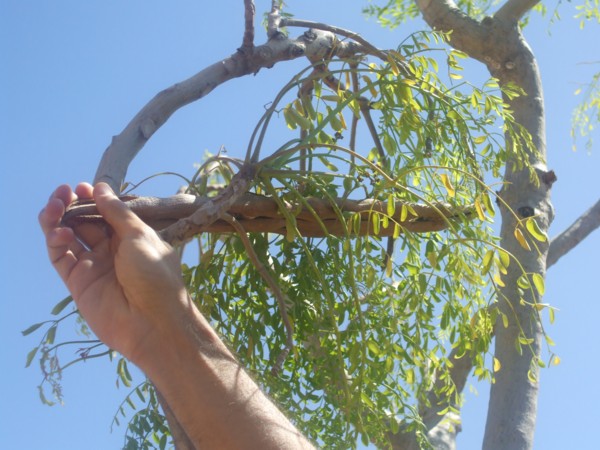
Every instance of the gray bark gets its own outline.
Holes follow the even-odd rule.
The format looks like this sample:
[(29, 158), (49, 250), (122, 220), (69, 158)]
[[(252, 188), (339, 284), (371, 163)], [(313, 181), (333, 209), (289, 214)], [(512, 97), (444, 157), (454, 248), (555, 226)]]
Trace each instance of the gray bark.
[(575, 247), (593, 231), (600, 226), (600, 200), (581, 216), (571, 225), (564, 231), (557, 236), (551, 241), (546, 264), (547, 268), (551, 267), (563, 256)]
[[(532, 181), (527, 170), (520, 169), (514, 157), (508, 159), (504, 177), (505, 185), (500, 195), (504, 203), (502, 209), (501, 245), (517, 259), (527, 273), (537, 273), (545, 277), (547, 244), (538, 245), (538, 250), (525, 250), (515, 238), (514, 232), (519, 220), (534, 214), (541, 229), (547, 231), (553, 216), (549, 193), (551, 183), (544, 182), (547, 172), (545, 164), (546, 154), (544, 106), (541, 83), (535, 58), (519, 30), (518, 21), (537, 1), (508, 0), (498, 11), (496, 15), (477, 22), (460, 11), (451, 0), (417, 0), (425, 19), (432, 28), (444, 31), (452, 31), (451, 45), (485, 64), (492, 75), (503, 85), (513, 83), (524, 90), (525, 95), (511, 100), (505, 99), (513, 111), (517, 123), (521, 125), (532, 135), (533, 148), (527, 148), (529, 161), (536, 169), (542, 181), (538, 184)], [(536, 362), (540, 352), (541, 330), (537, 313), (530, 305), (541, 300), (541, 296), (532, 289), (522, 297), (517, 287), (517, 280), (523, 272), (512, 262), (506, 275), (502, 277), (505, 287), (499, 288), (498, 307), (509, 319), (509, 326), (505, 328), (500, 321), (495, 328), (495, 357), (502, 363), (502, 369), (498, 372), (492, 385), (483, 449), (532, 449), (537, 409), (538, 386), (537, 381), (538, 373)], [(530, 341), (529, 346), (524, 346), (521, 354), (514, 349), (519, 336)], [(507, 133), (506, 146), (514, 145)], [(446, 439), (451, 440), (454, 436), (449, 433)]]

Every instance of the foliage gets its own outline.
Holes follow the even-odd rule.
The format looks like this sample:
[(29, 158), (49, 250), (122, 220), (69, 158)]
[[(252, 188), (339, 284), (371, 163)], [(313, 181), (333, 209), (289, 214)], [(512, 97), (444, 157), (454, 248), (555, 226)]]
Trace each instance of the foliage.
[[(480, 89), (461, 81), (460, 52), (444, 50), (443, 35), (419, 33), (408, 38), (397, 50), (386, 52), (380, 60), (319, 61), (295, 76), (279, 93), (250, 140), (247, 160), (259, 168), (252, 192), (309, 208), (306, 198), (313, 196), (326, 199), (371, 198), (388, 202), (388, 211), (363, 215), (337, 210), (346, 230), (343, 237), (301, 238), (294, 214), (281, 207), (286, 235), (250, 234), (247, 242), (239, 235), (202, 235), (197, 239), (200, 255), (197, 266), (184, 266), (184, 274), (194, 301), (273, 399), (286, 409), (305, 433), (326, 448), (351, 448), (358, 439), (385, 447), (391, 432), (411, 428), (423, 433), (419, 410), (430, 403), (432, 391), (447, 412), (461, 403), (450, 372), (449, 350), (472, 360), (476, 375), (490, 381), (500, 362), (486, 366), (486, 357), (497, 312), (493, 305), (493, 287), (501, 282), (511, 257), (497, 246), (491, 228), (494, 211), (490, 187), (483, 183), (484, 172), (497, 176), (512, 151), (526, 168), (519, 144), (529, 138), (516, 126), (492, 79)], [(125, 415), (125, 403), (135, 410), (134, 395), (146, 406), (134, 414), (128, 426), (126, 448), (166, 448), (168, 435), (151, 388), (145, 383), (129, 395), (116, 416)], [(447, 204), (452, 208), (474, 207), (477, 221), (465, 216), (449, 222), (445, 232), (414, 234), (393, 221), (396, 200), (404, 203), (402, 215), (412, 215), (410, 203)], [(217, 154), (201, 166), (189, 190), (208, 196), (214, 183), (230, 180), (240, 162)], [(280, 124), (299, 134), (263, 158), (261, 152), (267, 145), (268, 130)], [(55, 320), (39, 345), (44, 354), (57, 358), (54, 340)], [(391, 253), (379, 233), (391, 226), (400, 248)], [(62, 367), (56, 359), (44, 379), (59, 384)], [(115, 356), (111, 352), (89, 353), (98, 344), (88, 340), (79, 360), (99, 355)], [(122, 358), (117, 365), (120, 381), (127, 387), (132, 380)], [(536, 237), (535, 225), (525, 226), (532, 236), (521, 235), (524, 243)], [(505, 148), (503, 135), (508, 130), (516, 146)], [(357, 232), (364, 221), (371, 233), (359, 237)], [(518, 90), (507, 86), (505, 96), (519, 95)], [(440, 59), (446, 63), (444, 74), (438, 74)], [(296, 343), (290, 347), (290, 330)], [(525, 280), (522, 289), (532, 288)]]
[(577, 95), (583, 93), (583, 98), (581, 102), (574, 110), (571, 132), (574, 142), (577, 135), (584, 137), (589, 136), (586, 144), (586, 148), (591, 149), (592, 145), (592, 140), (591, 135), (596, 125), (600, 120), (600, 72), (594, 75), (585, 90), (577, 89), (575, 93)]
[[(381, 7), (374, 3), (363, 8), (363, 12), (369, 16), (376, 17), (383, 27), (395, 28), (408, 20), (420, 16), (420, 11), (415, 1), (409, 0), (386, 0)], [(480, 19), (484, 17), (491, 8), (500, 2), (497, 0), (483, 0), (474, 2), (470, 0), (459, 0), (455, 2), (461, 10), (474, 19)]]
[[(491, 380), (494, 371), (484, 364), (497, 311), (490, 307), (493, 295), (487, 287), (501, 281), (500, 273), (508, 263), (504, 254), (496, 249), (488, 222), (493, 211), (488, 190), (481, 180), (483, 171), (497, 174), (507, 159), (501, 136), (489, 131), (500, 117), (509, 128), (511, 117), (491, 81), (481, 90), (462, 82), (446, 87), (437, 75), (438, 62), (430, 56), (429, 43), (440, 44), (439, 35), (414, 35), (380, 64), (363, 61), (340, 61), (311, 67), (294, 78), (280, 94), (260, 125), (266, 125), (279, 112), (289, 128), (300, 132), (300, 137), (284, 143), (276, 152), (260, 160), (260, 144), (248, 150), (260, 168), (253, 191), (303, 205), (306, 197), (332, 198), (364, 197), (429, 203), (443, 200), (455, 206), (477, 203), (480, 220), (470, 225), (466, 220), (452, 223), (447, 232), (418, 235), (404, 230), (390, 220), (391, 214), (371, 214), (373, 234), (349, 239), (361, 217), (339, 212), (347, 225), (347, 237), (299, 238), (294, 215), (283, 213), (288, 235), (251, 234), (250, 243), (259, 263), (248, 258), (248, 247), (237, 235), (203, 236), (199, 239), (200, 265), (185, 268), (186, 279), (198, 306), (230, 344), (268, 393), (290, 413), (306, 434), (327, 448), (350, 448), (360, 439), (385, 446), (390, 433), (401, 427), (422, 427), (416, 405), (427, 404), (432, 388), (449, 409), (461, 402), (449, 373), (448, 350), (453, 347), (463, 357), (473, 358), (476, 375)], [(277, 281), (296, 342), (289, 356), (279, 368), (280, 353), (286, 346), (286, 326), (276, 294), (266, 291), (262, 267)], [(390, 260), (377, 230), (398, 226), (399, 252)], [(355, 138), (356, 122), (367, 121), (371, 114), (379, 126), (364, 144)], [(460, 80), (459, 52), (447, 53), (449, 80)], [(199, 171), (228, 178), (230, 162), (225, 159), (216, 169), (213, 160)], [(278, 101), (300, 92), (279, 109)]]

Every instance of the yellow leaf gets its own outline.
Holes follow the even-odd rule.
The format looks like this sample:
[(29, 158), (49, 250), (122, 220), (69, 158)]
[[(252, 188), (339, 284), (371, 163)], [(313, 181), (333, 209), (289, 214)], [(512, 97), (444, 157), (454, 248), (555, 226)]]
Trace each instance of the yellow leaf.
[(440, 174), (440, 176), (442, 180), (442, 182), (447, 190), (450, 197), (454, 197), (455, 195), (455, 190), (447, 174), (443, 173), (444, 174)]
[(505, 285), (500, 276), (498, 273), (496, 273), (493, 278), (494, 278), (494, 280), (498, 286), (503, 287), (505, 287)]
[(475, 201), (475, 205), (476, 211), (480, 220), (485, 221), (485, 215), (483, 207), (477, 198)]
[(529, 251), (532, 249), (531, 248), (526, 240), (526, 239), (522, 232), (519, 228), (515, 228), (514, 235), (517, 240), (519, 243), (525, 250)]
[(556, 365), (560, 364), (561, 360), (558, 356), (554, 356), (552, 360), (552, 364), (555, 365)]
[(494, 372), (499, 372), (501, 369), (501, 365), (500, 361), (496, 358), (494, 356), (493, 361), (493, 366)]

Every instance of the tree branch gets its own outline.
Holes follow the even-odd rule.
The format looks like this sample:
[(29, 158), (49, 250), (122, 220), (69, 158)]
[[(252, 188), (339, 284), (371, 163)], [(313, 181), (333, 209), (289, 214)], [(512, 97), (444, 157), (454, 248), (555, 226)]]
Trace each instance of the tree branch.
[[(217, 214), (208, 208), (215, 208), (215, 198), (199, 197), (187, 194), (181, 194), (166, 198), (144, 197), (128, 197), (124, 199), (128, 205), (142, 220), (155, 229), (159, 230), (201, 211), (203, 215), (230, 214), (248, 232), (265, 232), (286, 234), (288, 225), (279, 210), (278, 203), (274, 198), (244, 192), (239, 198), (230, 204), (227, 210)], [(284, 201), (286, 211), (295, 216), (297, 229), (305, 237), (346, 236), (348, 227), (345, 216), (341, 218), (339, 212), (360, 214), (361, 220), (357, 227), (350, 231), (350, 235), (375, 235), (373, 214), (387, 214), (387, 202), (373, 199), (353, 200), (340, 198), (335, 200), (335, 206), (329, 200), (310, 197), (303, 202)], [(448, 228), (454, 220), (477, 218), (475, 208), (470, 206), (455, 208), (442, 203), (428, 205), (402, 202), (397, 201), (388, 228), (380, 227), (378, 236), (393, 236), (395, 222), (400, 226), (400, 231), (419, 232), (439, 231)], [(63, 224), (72, 227), (82, 223), (103, 221), (96, 208), (95, 203), (87, 201), (73, 204), (63, 216)], [(184, 237), (189, 238), (202, 232), (227, 233), (237, 231), (231, 224), (219, 217), (215, 221), (202, 225), (191, 224)], [(402, 217), (404, 207), (408, 210), (406, 217)]]
[(575, 222), (551, 241), (546, 262), (547, 268), (551, 267), (563, 256), (575, 247), (592, 232), (600, 226), (600, 200), (598, 200), (595, 205), (578, 218)]
[(251, 50), (254, 46), (254, 25), (255, 9), (255, 5), (253, 0), (244, 0), (245, 14), (244, 13), (245, 24), (245, 28), (244, 32), (242, 45), (241, 50), (246, 51)]
[(282, 18), (280, 22), (280, 27), (304, 27), (316, 30), (326, 31), (349, 38), (360, 44), (365, 48), (369, 50), (369, 53), (379, 57), (385, 61), (387, 58), (385, 52), (377, 48), (357, 33), (338, 27), (317, 22), (292, 18)]
[(487, 34), (485, 28), (480, 23), (463, 12), (459, 9), (453, 0), (416, 0), (417, 5), (422, 14), (424, 19), (432, 29), (446, 33), (451, 33), (449, 39), (453, 47), (464, 52), (481, 61), (485, 55), (485, 46), (487, 42)]
[(111, 143), (104, 153), (95, 176), (95, 182), (105, 181), (118, 193), (130, 163), (151, 137), (170, 117), (173, 113), (182, 107), (205, 96), (218, 86), (231, 79), (258, 72), (261, 68), (270, 68), (278, 62), (294, 59), (305, 56), (316, 58), (335, 55), (344, 58), (361, 53), (370, 53), (372, 46), (366, 48), (354, 42), (339, 42), (333, 33), (319, 30), (313, 30), (293, 39), (277, 34), (265, 44), (254, 48), (247, 54), (239, 51), (227, 58), (209, 66), (197, 74), (160, 92), (142, 108), (119, 135), (114, 137)]
[(495, 19), (503, 21), (511, 22), (516, 24), (519, 20), (539, 2), (539, 0), (507, 0), (501, 8), (493, 15)]

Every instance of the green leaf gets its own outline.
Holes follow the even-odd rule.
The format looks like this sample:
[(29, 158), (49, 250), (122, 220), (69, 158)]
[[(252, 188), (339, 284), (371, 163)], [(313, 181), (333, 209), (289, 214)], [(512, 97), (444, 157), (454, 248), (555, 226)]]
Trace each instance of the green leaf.
[(531, 285), (530, 284), (529, 280), (526, 274), (522, 274), (518, 279), (517, 282), (517, 286), (522, 289), (529, 289)]
[(381, 354), (381, 350), (379, 346), (376, 342), (372, 340), (368, 340), (367, 342), (367, 346), (374, 356), (378, 356)]
[(545, 291), (545, 282), (543, 276), (538, 273), (534, 273), (533, 275), (532, 273), (532, 280), (537, 290), (540, 295), (544, 295)]
[(550, 324), (553, 324), (555, 320), (555, 312), (553, 308), (548, 308), (548, 311)]
[(24, 330), (21, 332), (23, 336), (29, 335), (30, 334), (46, 323), (48, 323), (45, 321), (43, 322), (37, 323), (32, 325), (25, 330)]
[(510, 261), (510, 257), (508, 253), (507, 252), (503, 250), (499, 250), (498, 253), (500, 266), (505, 269), (508, 269)]
[(55, 339), (57, 327), (56, 323), (49, 328), (47, 333), (46, 336), (45, 343), (49, 345), (53, 344)]
[(29, 367), (31, 364), (36, 354), (39, 349), (39, 347), (36, 347), (27, 353), (26, 363), (25, 367)]
[(495, 252), (495, 251), (491, 249), (489, 250), (488, 250), (484, 256), (482, 263), (482, 272), (481, 270), (482, 275), (486, 275), (489, 271), (492, 266), (493, 260), (493, 259)]
[(403, 203), (401, 207), (400, 222), (404, 222), (407, 220), (408, 214), (408, 207), (404, 204)]
[(388, 196), (387, 207), (387, 213), (389, 217), (392, 217), (394, 215), (395, 211), (395, 201), (394, 196), (391, 192)]
[(70, 304), (73, 300), (72, 296), (69, 295), (54, 306), (54, 307), (51, 311), (52, 316), (53, 315), (57, 315), (61, 312), (62, 312), (65, 307)]
[(545, 232), (540, 229), (538, 224), (534, 217), (529, 217), (526, 221), (526, 228), (534, 238), (541, 242), (546, 242), (548, 238)]

